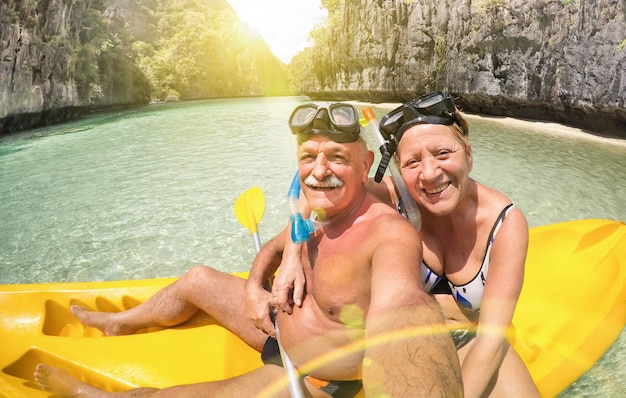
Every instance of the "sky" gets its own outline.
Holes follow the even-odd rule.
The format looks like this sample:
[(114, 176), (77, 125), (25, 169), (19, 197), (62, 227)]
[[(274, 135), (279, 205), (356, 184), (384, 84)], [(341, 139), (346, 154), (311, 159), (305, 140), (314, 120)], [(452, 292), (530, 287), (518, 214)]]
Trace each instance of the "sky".
[(246, 23), (259, 32), (276, 56), (285, 63), (289, 63), (292, 57), (298, 52), (311, 44), (308, 40), (309, 33), (315, 25), (324, 21), (327, 17), (327, 11), (320, 9), (321, 0), (227, 0), (242, 22)]

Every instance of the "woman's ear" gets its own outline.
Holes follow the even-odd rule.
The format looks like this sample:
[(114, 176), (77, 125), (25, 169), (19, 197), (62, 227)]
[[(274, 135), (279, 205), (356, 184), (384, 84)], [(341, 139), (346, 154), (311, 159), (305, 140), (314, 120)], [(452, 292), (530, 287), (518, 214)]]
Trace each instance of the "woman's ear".
[(370, 150), (367, 150), (364, 157), (364, 170), (363, 183), (366, 183), (368, 180), (369, 172), (373, 164), (375, 159), (374, 152)]

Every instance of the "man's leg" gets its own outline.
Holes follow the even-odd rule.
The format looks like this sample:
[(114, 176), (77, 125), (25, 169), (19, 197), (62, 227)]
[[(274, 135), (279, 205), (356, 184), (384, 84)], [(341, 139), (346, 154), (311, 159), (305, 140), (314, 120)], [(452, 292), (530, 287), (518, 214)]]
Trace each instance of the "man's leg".
[(260, 396), (259, 392), (268, 393), (261, 396), (265, 397), (290, 397), (284, 369), (274, 365), (266, 365), (246, 374), (230, 379), (218, 381), (170, 387), (162, 390), (151, 388), (140, 388), (122, 392), (106, 392), (83, 382), (79, 380), (60, 369), (44, 364), (39, 364), (35, 372), (35, 379), (42, 389), (62, 397), (83, 398), (141, 398), (148, 397), (152, 398), (207, 397), (233, 397)]
[(205, 266), (195, 266), (173, 283), (163, 288), (137, 307), (117, 313), (101, 312), (93, 312), (78, 306), (72, 306), (71, 311), (85, 325), (95, 327), (101, 330), (107, 335), (120, 335), (131, 334), (140, 329), (154, 326), (169, 327), (178, 325), (190, 319), (199, 310), (204, 311), (251, 346), (260, 351), (267, 338), (266, 334), (255, 327), (254, 323), (248, 318), (245, 300), (245, 280), (227, 273), (221, 272)]

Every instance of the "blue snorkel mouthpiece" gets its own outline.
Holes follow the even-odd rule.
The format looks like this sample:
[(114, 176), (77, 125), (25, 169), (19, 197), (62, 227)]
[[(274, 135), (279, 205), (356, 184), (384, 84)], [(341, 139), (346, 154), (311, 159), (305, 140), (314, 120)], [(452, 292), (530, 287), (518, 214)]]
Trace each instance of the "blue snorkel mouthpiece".
[(292, 224), (291, 233), (291, 238), (294, 244), (298, 244), (307, 242), (310, 238), (310, 236), (315, 230), (313, 224), (313, 222), (309, 219), (304, 220), (302, 214), (298, 212), (299, 213), (291, 214), (290, 219)]
[(291, 228), (291, 238), (294, 244), (298, 244), (305, 243), (310, 239), (310, 235), (323, 226), (322, 222), (315, 221), (316, 217), (316, 213), (313, 211), (310, 218), (305, 220), (302, 215), (298, 210), (298, 202), (300, 195), (301, 186), (300, 185), (299, 172), (296, 172), (288, 192), (288, 199), (291, 215), (290, 214)]

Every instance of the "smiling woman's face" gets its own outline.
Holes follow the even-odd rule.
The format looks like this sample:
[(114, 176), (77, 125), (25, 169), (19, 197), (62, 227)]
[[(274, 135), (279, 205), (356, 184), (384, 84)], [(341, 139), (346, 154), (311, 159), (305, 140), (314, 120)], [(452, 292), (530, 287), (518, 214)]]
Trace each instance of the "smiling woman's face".
[(451, 213), (466, 194), (469, 181), (469, 174), (472, 168), (471, 148), (468, 142), (460, 139), (458, 135), (450, 126), (433, 124), (417, 124), (406, 131), (398, 144), (397, 157), (402, 176), (409, 191), (421, 208), (437, 216)]

